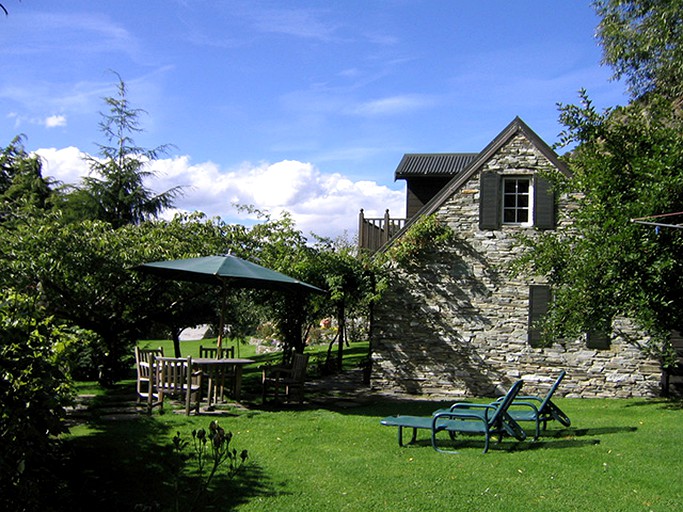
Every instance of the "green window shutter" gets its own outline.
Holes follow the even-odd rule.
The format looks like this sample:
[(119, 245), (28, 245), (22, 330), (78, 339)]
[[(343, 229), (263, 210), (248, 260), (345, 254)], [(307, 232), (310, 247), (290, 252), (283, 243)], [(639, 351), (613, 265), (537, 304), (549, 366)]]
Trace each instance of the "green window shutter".
[(538, 176), (536, 179), (534, 195), (534, 226), (540, 229), (554, 229), (556, 221), (555, 218), (555, 200), (554, 193), (551, 189), (551, 185), (549, 181)]
[(599, 331), (593, 331), (586, 334), (586, 347), (599, 350), (609, 350), (611, 343), (611, 339), (609, 334), (605, 332)]
[(500, 217), (500, 177), (497, 173), (489, 172), (482, 172), (480, 180), (480, 188), (479, 229), (486, 230), (499, 229), (501, 220)]
[(539, 320), (547, 313), (549, 304), (551, 299), (551, 290), (549, 286), (545, 285), (532, 285), (529, 289), (529, 309), (528, 332), (528, 343), (533, 347), (538, 347), (542, 346), (541, 333), (535, 324)]

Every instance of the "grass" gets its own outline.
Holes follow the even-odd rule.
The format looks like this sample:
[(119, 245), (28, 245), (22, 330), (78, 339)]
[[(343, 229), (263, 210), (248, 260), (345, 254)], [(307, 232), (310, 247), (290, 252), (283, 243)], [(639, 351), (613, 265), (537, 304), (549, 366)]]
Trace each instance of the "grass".
[[(399, 448), (395, 429), (378, 425), (382, 417), (393, 414), (428, 414), (447, 403), (379, 399), (366, 405), (344, 406), (262, 408), (256, 400), (245, 409), (224, 409), (218, 423), (235, 434), (233, 442), (236, 449), (249, 449), (249, 465), (233, 480), (218, 480), (208, 496), (211, 510), (259, 511), (264, 510), (291, 511), (423, 511), (466, 510), (507, 511), (525, 510), (666, 511), (683, 509), (683, 490), (679, 484), (683, 466), (679, 445), (683, 432), (683, 413), (680, 402), (663, 400), (558, 399), (558, 404), (572, 418), (573, 426), (567, 429), (552, 425), (538, 443), (505, 440), (483, 455), (481, 437), (467, 438), (458, 445), (459, 455), (437, 454), (430, 446), (426, 432), (421, 432), (416, 445)], [(131, 420), (109, 421), (95, 417), (86, 424), (75, 427), (64, 442), (72, 457), (65, 463), (64, 478), (74, 497), (67, 510), (110, 510), (113, 503), (118, 510), (172, 510), (174, 493), (168, 476), (172, 461), (171, 438), (177, 431), (186, 437), (194, 429), (204, 427), (215, 417), (156, 413)], [(108, 393), (112, 401), (119, 394), (130, 395), (130, 382)]]

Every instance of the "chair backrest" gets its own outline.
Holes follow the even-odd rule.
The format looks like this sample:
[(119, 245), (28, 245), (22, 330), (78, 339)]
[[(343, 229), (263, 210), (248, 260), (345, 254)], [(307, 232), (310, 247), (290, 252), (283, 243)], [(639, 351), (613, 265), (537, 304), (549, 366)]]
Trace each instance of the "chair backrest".
[(218, 348), (216, 347), (205, 347), (200, 345), (199, 350), (199, 357), (206, 358), (217, 358), (218, 354)]
[(149, 363), (152, 356), (157, 357), (163, 357), (164, 353), (163, 352), (163, 348), (160, 347), (156, 349), (140, 349), (139, 347), (135, 347), (135, 351), (136, 363), (143, 362)]
[(234, 347), (221, 347), (220, 349), (217, 347), (205, 347), (200, 345), (199, 350), (199, 357), (206, 358), (234, 358)]
[(152, 364), (156, 357), (163, 357), (163, 349), (160, 347), (156, 349), (140, 349), (139, 347), (135, 347), (135, 355), (138, 378), (150, 378), (152, 371)]
[(557, 379), (553, 385), (550, 389), (542, 402), (539, 407), (539, 412), (543, 412), (548, 406), (554, 393), (558, 387), (560, 383), (566, 374), (566, 370), (562, 370), (559, 375)]
[(192, 369), (192, 357), (183, 358), (161, 357), (157, 358), (159, 380), (157, 386), (162, 389), (167, 393), (174, 394), (179, 394), (184, 392), (191, 385)]
[(296, 353), (292, 355), (291, 379), (295, 381), (303, 381), (305, 378), (307, 363), (309, 358), (309, 354), (302, 354)]
[(511, 387), (507, 393), (503, 398), (496, 402), (497, 408), (494, 414), (489, 419), (489, 425), (493, 425), (503, 418), (503, 417), (523, 386), (523, 380), (517, 380)]

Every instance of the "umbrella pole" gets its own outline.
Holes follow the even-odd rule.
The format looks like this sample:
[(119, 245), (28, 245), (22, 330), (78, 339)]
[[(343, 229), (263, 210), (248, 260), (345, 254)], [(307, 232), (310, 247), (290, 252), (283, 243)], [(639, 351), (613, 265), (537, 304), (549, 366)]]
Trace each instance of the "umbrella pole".
[(217, 340), (217, 344), (218, 352), (221, 352), (222, 347), (224, 328), (225, 318), (225, 311), (227, 296), (227, 291), (225, 286), (222, 286), (221, 299), (220, 313), (219, 322), (219, 330)]

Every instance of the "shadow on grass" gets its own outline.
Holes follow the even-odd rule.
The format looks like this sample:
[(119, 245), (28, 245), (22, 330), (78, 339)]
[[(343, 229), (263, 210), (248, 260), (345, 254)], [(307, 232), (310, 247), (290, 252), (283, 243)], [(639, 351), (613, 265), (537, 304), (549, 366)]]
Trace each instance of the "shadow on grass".
[(541, 437), (552, 437), (557, 438), (576, 437), (595, 436), (600, 435), (617, 434), (629, 432), (637, 432), (637, 427), (624, 426), (626, 427), (608, 427), (586, 428), (577, 428), (554, 430), (548, 430), (544, 433), (542, 433)]
[[(187, 470), (179, 476), (179, 459), (172, 446), (172, 439), (176, 429), (163, 424), (149, 416), (129, 412), (115, 417), (104, 412), (112, 403), (127, 397), (129, 404), (135, 402), (128, 389), (126, 397), (116, 388), (92, 399), (89, 417), (72, 428), (87, 429), (83, 435), (67, 436), (62, 443), (64, 457), (58, 469), (62, 482), (58, 503), (53, 503), (54, 510), (71, 512), (120, 510), (133, 511), (150, 511), (175, 510), (178, 501), (179, 510), (190, 511), (198, 483)], [(247, 461), (236, 476), (229, 478), (220, 471), (194, 509), (199, 510), (230, 510), (238, 505), (263, 496), (270, 496), (277, 493), (276, 487), (256, 464)], [(187, 441), (191, 438), (190, 432), (180, 432)], [(186, 448), (184, 453), (189, 453), (191, 448)]]
[[(506, 438), (502, 441), (498, 442), (494, 439), (490, 441), (489, 452), (517, 452), (544, 449), (574, 449), (601, 444), (599, 439), (562, 439), (549, 441), (542, 438), (536, 442), (526, 441), (522, 442)], [(466, 435), (459, 435), (453, 440), (443, 437), (437, 440), (438, 447), (442, 449), (455, 451), (470, 450), (477, 450), (482, 451), (484, 446), (484, 440), (483, 436), (477, 437)], [(431, 440), (427, 434), (426, 438), (419, 439), (409, 444), (404, 448), (409, 449), (412, 447), (427, 448), (432, 448)]]
[(661, 398), (654, 400), (650, 400), (648, 401), (644, 400), (630, 403), (625, 407), (635, 407), (650, 406), (654, 403), (658, 403), (663, 409), (672, 410), (683, 410), (683, 398), (675, 397), (670, 398)]

